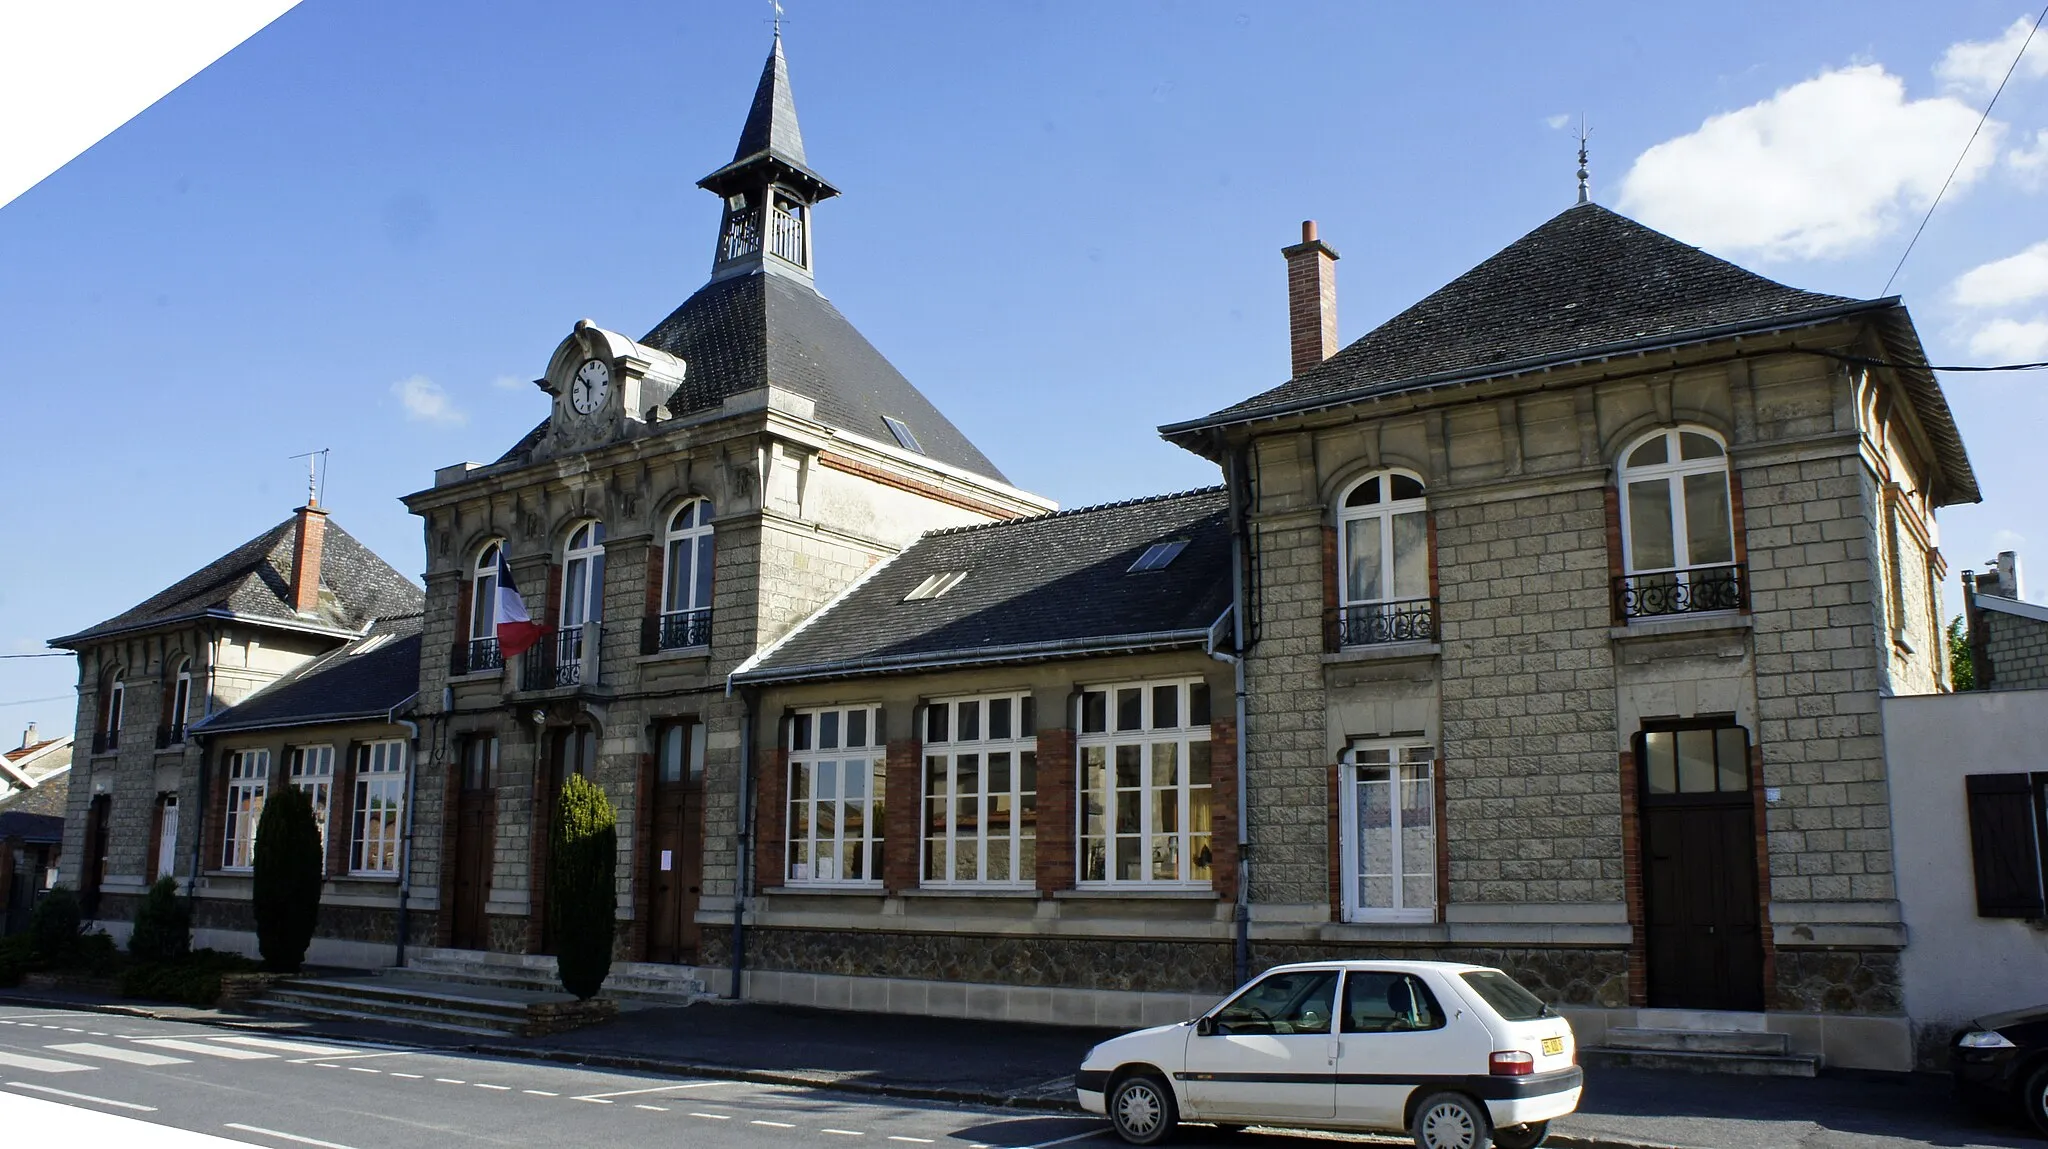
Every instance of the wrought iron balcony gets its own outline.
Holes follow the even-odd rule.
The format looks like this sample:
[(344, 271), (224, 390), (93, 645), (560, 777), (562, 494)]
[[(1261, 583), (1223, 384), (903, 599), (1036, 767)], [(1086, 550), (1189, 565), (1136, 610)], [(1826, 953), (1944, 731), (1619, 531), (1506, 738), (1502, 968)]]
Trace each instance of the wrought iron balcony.
[(1748, 583), (1745, 569), (1738, 564), (1641, 574), (1625, 575), (1615, 580), (1614, 590), (1618, 612), (1625, 619), (1744, 610), (1748, 609)]
[(504, 660), (497, 637), (487, 637), (458, 642), (455, 648), (451, 673), (457, 676), (503, 669)]
[(711, 611), (708, 607), (692, 610), (667, 612), (643, 620), (642, 650), (643, 654), (708, 646), (711, 628)]
[(1437, 602), (1433, 597), (1416, 599), (1345, 605), (1336, 611), (1336, 639), (1340, 649), (1404, 642), (1434, 642), (1437, 638), (1436, 614)]
[[(581, 627), (566, 628), (538, 642), (523, 654), (520, 681), (522, 690), (548, 690), (580, 685), (585, 682), (585, 662), (594, 662), (598, 635), (595, 623)], [(590, 632), (586, 640), (585, 630)]]

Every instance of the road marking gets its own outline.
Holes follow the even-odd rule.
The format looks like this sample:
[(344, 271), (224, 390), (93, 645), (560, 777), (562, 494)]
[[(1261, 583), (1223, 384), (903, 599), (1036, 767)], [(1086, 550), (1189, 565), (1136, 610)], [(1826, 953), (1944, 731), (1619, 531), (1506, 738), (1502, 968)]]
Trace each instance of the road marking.
[(521, 1092), (531, 1095), (547, 1097), (559, 1097), (558, 1093), (540, 1090), (526, 1089)]
[(139, 1050), (107, 1046), (95, 1043), (75, 1043), (55, 1044), (45, 1047), (51, 1050), (64, 1053), (105, 1058), (109, 1060), (144, 1066), (160, 1066), (191, 1063), (189, 1059), (157, 1054)]
[(24, 1082), (6, 1082), (7, 1087), (31, 1090), (46, 1094), (111, 1106), (141, 1112), (157, 1112), (155, 1107), (67, 1091), (46, 1086)]
[(94, 1070), (98, 1067), (57, 1060), (0, 1051), (0, 1065), (28, 1071), (48, 1073), (63, 1073)]
[(137, 1039), (140, 1044), (231, 1060), (275, 1059), (276, 1054), (223, 1046), (205, 1042), (172, 1038), (145, 1038)]
[(346, 1066), (345, 1068), (351, 1071), (373, 1074), (379, 1074), (382, 1072), (374, 1068), (357, 1066)]
[(716, 1120), (729, 1120), (732, 1115), (716, 1114), (700, 1112), (690, 1112), (688, 1115), (693, 1117)]
[(64, 1032), (67, 1032), (77, 1034), (82, 1034), (86, 1032), (81, 1029), (73, 1027), (62, 1027)]
[(644, 1104), (636, 1104), (634, 1108), (645, 1110), (660, 1112), (666, 1112), (670, 1110), (666, 1107)]
[(264, 1135), (297, 1143), (319, 1147), (319, 1149), (353, 1149), (351, 1147), (331, 1142), (240, 1123), (225, 1123), (225, 1128)]
[(933, 1144), (935, 1140), (931, 1139), (910, 1136), (896, 1135), (890, 1135), (888, 1139), (892, 1141), (921, 1144)]
[(411, 1079), (417, 1080), (424, 1079), (422, 1074), (417, 1074), (407, 1073), (396, 1071), (391, 1071), (388, 1075), (396, 1078)]
[(512, 1087), (488, 1083), (475, 1083), (475, 1087), (495, 1091), (510, 1091)]
[(254, 1036), (226, 1036), (214, 1038), (218, 1042), (270, 1051), (306, 1054), (324, 1057), (345, 1056), (357, 1051), (348, 1048), (299, 1042), (286, 1041)]
[(343, 1067), (338, 1065), (321, 1063), (315, 1066), (319, 1068), (339, 1069)]
[(759, 1119), (750, 1121), (750, 1124), (758, 1126), (787, 1129), (796, 1127), (793, 1124)]
[(589, 1103), (610, 1105), (615, 1103), (613, 1101), (601, 1098), (591, 1097), (576, 1097), (571, 1100), (581, 1101)]
[(466, 1081), (455, 1079), (439, 1078), (435, 1078), (435, 1082), (456, 1085), (463, 1085), (468, 1083)]
[(854, 1131), (830, 1128), (824, 1128), (819, 1131), (824, 1134), (851, 1136), (857, 1137), (866, 1135), (861, 1131)]
[(730, 1082), (711, 1080), (676, 1084), (632, 1090), (609, 1092), (576, 1096), (575, 1100), (593, 1100), (605, 1098), (612, 1098), (676, 1090), (701, 1088), (725, 1084)]

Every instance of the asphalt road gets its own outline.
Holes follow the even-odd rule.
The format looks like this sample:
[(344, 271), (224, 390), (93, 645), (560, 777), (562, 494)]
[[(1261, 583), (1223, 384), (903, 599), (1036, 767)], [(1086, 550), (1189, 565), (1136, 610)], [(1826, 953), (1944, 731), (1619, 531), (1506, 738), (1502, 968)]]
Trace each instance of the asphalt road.
[[(977, 1149), (1121, 1144), (1095, 1119), (892, 1100), (726, 1080), (674, 1078), (387, 1045), (358, 1045), (317, 1038), (232, 1032), (189, 1024), (68, 1011), (0, 1006), (0, 1122), (14, 1131), (16, 1116), (35, 1117), (39, 1129), (61, 1116), (48, 1105), (63, 1105), (75, 1116), (70, 1145), (109, 1144), (107, 1128), (126, 1127), (125, 1145), (153, 1144), (138, 1122), (278, 1149), (309, 1145), (329, 1149), (467, 1149), (486, 1146), (725, 1147), (748, 1149), (791, 1146)], [(1192, 1127), (1181, 1145), (1305, 1144), (1294, 1137), (1216, 1136)]]

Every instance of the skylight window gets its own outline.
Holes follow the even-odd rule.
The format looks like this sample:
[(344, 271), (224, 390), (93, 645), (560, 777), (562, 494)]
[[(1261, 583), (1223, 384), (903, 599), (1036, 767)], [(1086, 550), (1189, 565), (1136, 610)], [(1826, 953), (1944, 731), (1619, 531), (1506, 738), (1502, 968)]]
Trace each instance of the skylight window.
[(1176, 539), (1159, 542), (1149, 546), (1129, 568), (1127, 573), (1138, 573), (1159, 570), (1169, 565), (1187, 547), (1188, 539)]
[(961, 582), (967, 575), (967, 571), (954, 571), (934, 574), (928, 577), (907, 595), (903, 601), (917, 601), (937, 598), (947, 593)]
[(358, 656), (371, 652), (385, 645), (391, 640), (392, 635), (387, 633), (372, 636), (362, 642), (353, 650), (349, 652), (351, 657)]
[(883, 420), (895, 439), (903, 449), (922, 454), (926, 452), (905, 421), (884, 414)]

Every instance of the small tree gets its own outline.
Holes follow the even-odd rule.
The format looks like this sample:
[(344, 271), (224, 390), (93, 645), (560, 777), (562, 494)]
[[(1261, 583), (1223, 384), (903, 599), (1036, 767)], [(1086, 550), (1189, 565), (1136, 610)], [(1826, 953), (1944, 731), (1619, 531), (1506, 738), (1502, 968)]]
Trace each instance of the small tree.
[(64, 967), (78, 958), (84, 925), (81, 905), (75, 891), (66, 886), (59, 885), (48, 890), (35, 903), (30, 916), (29, 930), (31, 955), (38, 963), (48, 966)]
[(601, 787), (580, 775), (570, 775), (562, 789), (551, 842), (548, 911), (553, 920), (559, 978), (565, 990), (582, 1000), (598, 993), (610, 968), (615, 920), (616, 817)]
[(190, 951), (191, 909), (178, 896), (177, 881), (167, 875), (158, 879), (147, 892), (138, 910), (128, 947), (131, 954), (138, 962), (164, 964), (175, 962), (185, 957)]
[(1954, 691), (1969, 691), (1975, 689), (1973, 656), (1970, 639), (1963, 617), (1959, 615), (1952, 619), (1946, 630), (1946, 638), (1950, 654), (1951, 684)]
[(267, 797), (259, 820), (253, 854), (252, 900), (260, 951), (267, 969), (295, 973), (302, 965), (315, 928), (322, 878), (322, 844), (309, 797), (300, 788), (288, 786), (274, 789)]

